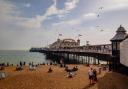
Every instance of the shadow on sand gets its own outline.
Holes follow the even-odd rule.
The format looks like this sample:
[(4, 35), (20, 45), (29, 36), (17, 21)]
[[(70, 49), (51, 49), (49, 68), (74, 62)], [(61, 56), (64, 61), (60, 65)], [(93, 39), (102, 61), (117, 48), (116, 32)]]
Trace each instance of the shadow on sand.
[(97, 89), (128, 89), (128, 76), (123, 75), (123, 74), (112, 72), (113, 73), (108, 73), (103, 77), (99, 79), (97, 85)]
[(92, 87), (96, 84), (90, 84), (88, 85), (81, 89), (91, 89), (91, 87)]
[(118, 73), (114, 72), (110, 72), (112, 73), (106, 73), (104, 77), (99, 78), (97, 83), (96, 84), (88, 85), (81, 89), (128, 89), (128, 76)]

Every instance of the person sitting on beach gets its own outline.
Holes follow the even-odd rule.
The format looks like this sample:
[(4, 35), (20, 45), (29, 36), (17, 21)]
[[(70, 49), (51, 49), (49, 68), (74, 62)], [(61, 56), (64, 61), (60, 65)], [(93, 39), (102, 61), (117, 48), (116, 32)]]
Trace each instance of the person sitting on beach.
[(4, 79), (6, 76), (5, 72), (0, 72), (0, 79)]
[(17, 64), (16, 70), (18, 70), (16, 71), (20, 70), (20, 66)]
[(95, 68), (93, 71), (93, 80), (96, 84), (97, 80), (97, 72)]
[(5, 68), (5, 63), (2, 63), (0, 67), (0, 70), (4, 70)]
[(50, 62), (50, 66), (51, 65), (54, 63)]
[(73, 69), (73, 71), (77, 71), (78, 69), (76, 65), (75, 67), (73, 67), (72, 71)]
[(62, 63), (61, 65), (60, 63), (60, 67), (63, 67)]
[(48, 73), (50, 73), (54, 70), (51, 69), (51, 66), (48, 71)]
[(67, 76), (68, 78), (72, 78), (73, 76), (72, 72), (69, 72)]
[(26, 64), (25, 60), (23, 63), (24, 67)]
[(91, 85), (93, 82), (93, 69), (91, 67), (88, 72), (90, 83)]
[(98, 74), (102, 74), (101, 73), (102, 68), (99, 66), (97, 70), (98, 70)]
[(29, 63), (29, 70), (35, 70), (36, 68), (36, 67), (33, 63)]
[(65, 68), (66, 73), (67, 72), (71, 71), (70, 70), (67, 65)]
[(13, 66), (13, 64), (10, 65)]
[(76, 75), (77, 74), (73, 71), (69, 71), (67, 77), (70, 78), (74, 78), (72, 77)]
[(57, 62), (55, 60), (54, 65), (57, 65)]
[(66, 66), (66, 64), (63, 64), (64, 69)]
[(7, 62), (7, 68), (9, 66), (9, 62)]
[(1, 65), (0, 70), (4, 70), (5, 68), (6, 67), (2, 66)]

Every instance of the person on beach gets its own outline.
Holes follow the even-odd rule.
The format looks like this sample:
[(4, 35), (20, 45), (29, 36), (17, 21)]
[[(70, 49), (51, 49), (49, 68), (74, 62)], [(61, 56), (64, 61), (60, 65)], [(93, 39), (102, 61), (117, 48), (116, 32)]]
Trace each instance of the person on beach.
[(9, 62), (7, 62), (7, 68), (9, 66)]
[(22, 67), (22, 62), (20, 60), (20, 67)]
[(24, 67), (26, 64), (25, 60), (23, 63)]
[(68, 77), (69, 78), (73, 78), (74, 75), (76, 75), (72, 72), (68, 72), (67, 78)]
[(99, 66), (97, 70), (98, 70), (98, 74), (102, 74), (101, 73), (102, 68)]
[(93, 69), (91, 67), (88, 72), (90, 83), (91, 85), (93, 82)]
[(54, 72), (53, 71), (51, 67), (50, 67), (48, 71), (48, 73)]
[(97, 81), (97, 72), (95, 68), (93, 71), (93, 80), (95, 84)]
[(72, 71), (73, 70), (74, 71), (78, 71), (78, 67), (77, 66), (73, 67)]

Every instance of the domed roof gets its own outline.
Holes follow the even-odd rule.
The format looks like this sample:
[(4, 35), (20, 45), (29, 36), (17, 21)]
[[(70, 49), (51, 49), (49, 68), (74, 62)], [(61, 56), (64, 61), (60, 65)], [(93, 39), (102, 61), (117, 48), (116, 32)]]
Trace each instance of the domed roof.
[(64, 39), (63, 42), (75, 42), (75, 40), (73, 39)]
[(128, 35), (126, 34), (126, 30), (124, 28), (124, 26), (123, 28), (120, 24), (120, 26), (117, 30), (116, 32), (117, 32), (115, 36), (110, 40), (113, 41), (121, 41), (125, 39)]
[(119, 32), (124, 32), (125, 33), (126, 32), (125, 28), (120, 25), (120, 26), (117, 30), (116, 32), (118, 33)]

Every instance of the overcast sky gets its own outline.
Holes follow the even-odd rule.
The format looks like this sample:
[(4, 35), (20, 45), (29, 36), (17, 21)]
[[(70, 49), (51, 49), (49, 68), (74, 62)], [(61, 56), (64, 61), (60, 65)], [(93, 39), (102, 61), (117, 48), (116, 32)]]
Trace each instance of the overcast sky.
[(110, 39), (115, 35), (115, 32), (120, 25), (124, 26), (127, 31), (128, 27), (128, 0), (0, 0), (0, 49), (3, 50), (11, 50), (28, 49), (31, 47), (42, 47), (52, 43), (53, 42), (58, 38), (58, 34), (62, 34), (61, 39), (66, 38), (72, 38), (76, 40), (77, 40), (78, 36), (78, 34), (79, 34), (83, 35), (80, 37), (81, 43), (81, 45), (85, 45), (87, 40), (88, 41), (92, 44), (103, 44), (110, 43)]

